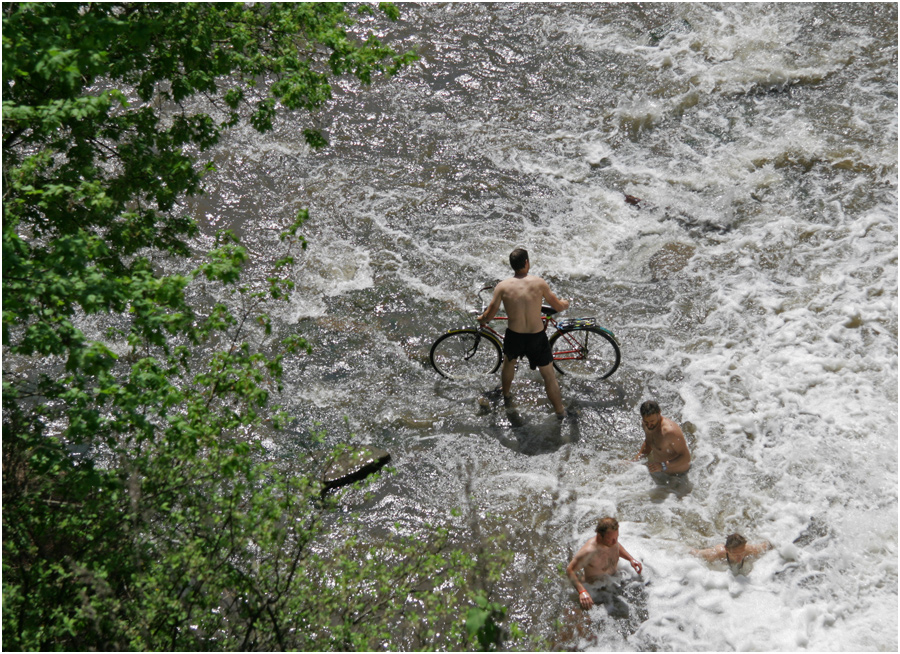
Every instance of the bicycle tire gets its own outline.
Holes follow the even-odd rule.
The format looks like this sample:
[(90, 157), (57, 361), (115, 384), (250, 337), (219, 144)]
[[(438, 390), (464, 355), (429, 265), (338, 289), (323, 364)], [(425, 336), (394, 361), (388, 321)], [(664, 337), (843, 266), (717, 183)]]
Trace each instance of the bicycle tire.
[(620, 348), (613, 335), (600, 328), (591, 326), (573, 330), (557, 331), (549, 340), (554, 359), (554, 366), (561, 374), (580, 379), (606, 379), (616, 371), (621, 361)]
[(502, 358), (502, 348), (495, 338), (474, 328), (453, 329), (439, 338), (434, 343), (430, 352), (430, 361), (435, 370), (444, 377), (456, 380), (470, 381), (496, 372), (500, 366)]

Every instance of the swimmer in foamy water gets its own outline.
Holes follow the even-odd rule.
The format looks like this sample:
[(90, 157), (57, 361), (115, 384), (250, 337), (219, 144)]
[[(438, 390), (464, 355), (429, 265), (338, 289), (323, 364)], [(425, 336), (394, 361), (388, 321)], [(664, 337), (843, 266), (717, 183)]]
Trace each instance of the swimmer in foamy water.
[(603, 581), (616, 573), (620, 556), (628, 561), (637, 573), (641, 574), (642, 564), (631, 556), (618, 541), (618, 521), (611, 516), (600, 519), (596, 528), (597, 535), (586, 542), (573, 558), (566, 569), (566, 573), (575, 588), (579, 593), (579, 603), (584, 610), (590, 609), (594, 604), (591, 594), (584, 587), (583, 583), (592, 584)]
[(645, 440), (640, 451), (634, 459), (636, 461), (644, 456), (648, 457), (647, 467), (654, 479), (665, 482), (672, 476), (685, 475), (691, 467), (691, 457), (681, 428), (673, 421), (662, 416), (659, 405), (654, 400), (647, 400), (640, 407)]
[(711, 562), (725, 560), (732, 572), (736, 574), (745, 574), (749, 572), (752, 566), (752, 559), (772, 548), (772, 544), (767, 541), (755, 544), (748, 544), (745, 538), (736, 532), (727, 537), (726, 542), (707, 549), (692, 549), (690, 553)]

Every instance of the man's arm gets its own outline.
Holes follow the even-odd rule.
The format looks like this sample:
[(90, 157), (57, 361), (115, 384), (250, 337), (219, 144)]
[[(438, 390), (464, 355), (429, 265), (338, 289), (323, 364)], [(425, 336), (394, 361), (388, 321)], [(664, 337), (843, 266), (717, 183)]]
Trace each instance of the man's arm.
[(478, 316), (477, 320), (482, 325), (484, 325), (491, 321), (497, 313), (500, 307), (502, 300), (502, 283), (496, 286), (490, 303), (482, 315)]
[(578, 576), (578, 572), (585, 566), (592, 552), (586, 550), (586, 547), (582, 547), (569, 564), (566, 569), (566, 573), (572, 584), (579, 593), (579, 603), (584, 610), (589, 610), (593, 605), (593, 601), (589, 593), (587, 592)]
[(667, 472), (672, 473), (681, 473), (686, 472), (690, 469), (691, 463), (691, 456), (686, 443), (682, 430), (678, 426), (673, 423), (673, 428), (671, 432), (670, 442), (673, 450), (676, 456), (667, 462)]
[(642, 564), (631, 556), (624, 548), (619, 542), (618, 546), (619, 552), (619, 556), (624, 559), (628, 561), (636, 572), (640, 575), (642, 571)]
[(749, 543), (746, 547), (745, 550), (749, 555), (753, 556), (757, 556), (772, 548), (772, 544), (768, 541), (764, 541), (764, 542), (751, 545)]
[(649, 456), (650, 452), (649, 440), (645, 438), (645, 439), (640, 450), (633, 460), (636, 461), (645, 456)]
[(567, 300), (558, 298), (553, 292), (546, 281), (542, 280), (542, 294), (545, 300), (546, 299), (549, 306), (558, 312), (563, 311), (569, 308), (569, 301)]
[(668, 427), (664, 425), (663, 430), (663, 434), (667, 448), (674, 452), (674, 456), (665, 462), (665, 467), (664, 469), (661, 462), (657, 462), (648, 464), (648, 470), (651, 472), (657, 472), (662, 471), (670, 474), (687, 472), (690, 468), (691, 464), (691, 456), (681, 429), (674, 423), (670, 423)]
[(719, 545), (712, 548), (702, 549), (698, 550), (694, 549), (690, 550), (690, 553), (695, 556), (702, 558), (709, 562), (711, 562), (725, 558), (725, 550), (723, 545)]

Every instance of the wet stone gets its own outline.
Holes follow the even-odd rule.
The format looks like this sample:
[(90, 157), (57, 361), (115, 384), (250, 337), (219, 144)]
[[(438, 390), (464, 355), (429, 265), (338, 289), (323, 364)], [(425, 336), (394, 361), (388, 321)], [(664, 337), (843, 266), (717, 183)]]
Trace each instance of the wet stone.
[(325, 463), (322, 480), (326, 490), (337, 488), (362, 479), (378, 471), (390, 460), (391, 456), (388, 452), (372, 446), (352, 446), (342, 451), (329, 456)]
[(671, 242), (663, 246), (653, 257), (649, 262), (650, 271), (653, 279), (657, 281), (670, 278), (687, 266), (690, 260), (694, 255), (696, 249), (692, 246), (687, 244), (676, 242)]
[(675, 19), (656, 28), (650, 31), (648, 37), (649, 46), (656, 46), (668, 35), (674, 33), (688, 33), (693, 30), (692, 26), (687, 20), (681, 19)]

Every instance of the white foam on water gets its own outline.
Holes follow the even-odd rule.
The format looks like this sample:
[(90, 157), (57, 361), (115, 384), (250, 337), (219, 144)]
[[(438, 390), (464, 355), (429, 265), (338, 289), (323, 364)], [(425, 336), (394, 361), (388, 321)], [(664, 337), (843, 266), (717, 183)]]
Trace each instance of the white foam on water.
[[(585, 244), (609, 262), (616, 246), (625, 248), (618, 271), (634, 280), (644, 268), (646, 252), (677, 236), (696, 247), (686, 274), (693, 276), (698, 295), (684, 300), (705, 304), (704, 319), (686, 331), (669, 329), (680, 311), (674, 302), (649, 323), (658, 343), (628, 362), (655, 374), (677, 365), (685, 379), (673, 388), (683, 404), (676, 418), (696, 424), (694, 494), (667, 498), (643, 527), (651, 537), (639, 545), (653, 585), (648, 587), (650, 619), (629, 643), (653, 642), (672, 650), (820, 650), (889, 649), (897, 644), (897, 188), (868, 211), (848, 213), (855, 189), (831, 184), (822, 169), (797, 178), (801, 168), (844, 159), (896, 176), (896, 117), (856, 107), (852, 114), (877, 116), (876, 131), (887, 125), (889, 138), (870, 138), (871, 147), (843, 144), (839, 124), (823, 132), (823, 118), (794, 108), (753, 121), (735, 121), (721, 143), (704, 132), (722, 110), (720, 100), (761, 87), (817, 83), (840, 70), (871, 41), (853, 38), (809, 54), (791, 48), (799, 30), (792, 12), (764, 16), (761, 9), (727, 8), (693, 21), (695, 32), (670, 37), (666, 49), (630, 48), (660, 70), (675, 66), (676, 80), (686, 77), (712, 97), (682, 122), (663, 147), (675, 152), (684, 136), (698, 137), (703, 152), (691, 154), (694, 166), (676, 168), (637, 145), (615, 152), (599, 132), (581, 151), (590, 162), (605, 159), (624, 176), (639, 179), (654, 195), (686, 206), (689, 194), (700, 192), (717, 211), (696, 210), (728, 230), (712, 239), (660, 221), (663, 213), (623, 209), (595, 223), (578, 222), (584, 236), (576, 243), (553, 237), (566, 229), (545, 231), (549, 247), (572, 254), (552, 258), (555, 268), (576, 268)], [(777, 549), (760, 558), (750, 576), (740, 579), (687, 556), (687, 549), (723, 541), (730, 531), (743, 531), (752, 540), (770, 539)], [(597, 490), (587, 486), (571, 516), (576, 523), (631, 501), (634, 478), (619, 475)], [(636, 91), (620, 101), (615, 113), (662, 129), (678, 102)], [(560, 192), (591, 193), (556, 180), (574, 181), (571, 162), (552, 172), (554, 157), (535, 161), (509, 154), (505, 160), (529, 174), (546, 175)], [(627, 213), (630, 230), (655, 237), (626, 244), (615, 228)], [(823, 525), (821, 538), (802, 539), (815, 518)], [(785, 203), (753, 201), (755, 192), (777, 194)], [(587, 537), (581, 529), (569, 539), (574, 549)], [(621, 541), (632, 552), (624, 525)]]
[(327, 315), (327, 307), (320, 294), (295, 290), (290, 296), (289, 307), (283, 313), (284, 319), (288, 322), (293, 324), (305, 318), (317, 318)]
[(311, 403), (317, 407), (322, 408), (341, 408), (349, 404), (355, 395), (354, 389), (337, 387), (321, 383), (312, 383), (304, 385), (303, 389), (298, 389), (297, 392), (299, 399)]
[(325, 296), (336, 296), (352, 291), (373, 287), (373, 272), (371, 264), (372, 255), (370, 251), (347, 240), (332, 238), (326, 241), (317, 243), (315, 248), (308, 249), (300, 260), (300, 264), (297, 269), (296, 280), (301, 288), (313, 290)]

